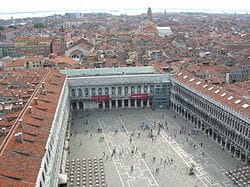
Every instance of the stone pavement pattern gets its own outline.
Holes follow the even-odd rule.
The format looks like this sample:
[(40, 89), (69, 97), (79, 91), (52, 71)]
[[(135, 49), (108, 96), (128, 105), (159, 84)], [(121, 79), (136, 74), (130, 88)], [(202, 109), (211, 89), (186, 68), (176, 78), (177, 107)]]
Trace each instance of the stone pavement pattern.
[[(97, 111), (88, 113), (81, 113), (73, 115), (73, 125), (71, 126), (70, 153), (67, 159), (74, 159), (86, 157), (103, 157), (104, 163), (106, 181), (108, 186), (132, 186), (136, 187), (153, 186), (191, 186), (234, 186), (225, 174), (226, 170), (241, 166), (239, 162), (233, 158), (226, 152), (221, 149), (211, 140), (202, 134), (193, 136), (185, 134), (179, 135), (179, 131), (183, 125), (189, 132), (194, 126), (179, 116), (174, 118), (175, 113), (171, 110), (159, 110), (153, 111), (149, 109), (124, 109), (126, 110)], [(154, 139), (149, 138), (150, 130), (143, 130), (141, 126), (143, 123), (147, 125), (154, 135)], [(158, 123), (164, 124), (166, 121), (169, 129), (163, 128), (158, 135)], [(192, 164), (195, 164), (195, 175), (188, 175), (188, 171)], [(85, 120), (89, 120), (87, 126), (82, 122)], [(97, 132), (98, 127), (102, 129), (102, 132)], [(111, 157), (112, 153), (115, 148), (115, 154)], [(199, 141), (204, 144), (201, 148)], [(141, 156), (145, 152), (145, 157)], [(192, 147), (195, 143), (196, 147)], [(155, 161), (152, 160), (155, 156)], [(158, 172), (155, 170), (159, 168)]]

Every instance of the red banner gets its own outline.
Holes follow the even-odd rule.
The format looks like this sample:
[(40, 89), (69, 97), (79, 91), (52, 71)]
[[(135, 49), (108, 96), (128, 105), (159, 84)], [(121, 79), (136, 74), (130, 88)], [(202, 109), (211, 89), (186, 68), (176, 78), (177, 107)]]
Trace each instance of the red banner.
[(143, 99), (144, 100), (149, 98), (149, 95), (147, 94), (131, 94), (130, 99)]
[(91, 100), (94, 101), (109, 101), (110, 97), (109, 99), (109, 95), (100, 95), (96, 96), (91, 96)]

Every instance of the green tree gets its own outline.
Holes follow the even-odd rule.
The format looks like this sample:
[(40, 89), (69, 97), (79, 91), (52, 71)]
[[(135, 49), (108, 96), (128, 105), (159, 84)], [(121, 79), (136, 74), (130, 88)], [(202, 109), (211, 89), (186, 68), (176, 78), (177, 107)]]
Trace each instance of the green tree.
[(13, 25), (11, 25), (7, 27), (10, 28), (17, 29), (17, 27)]
[(44, 28), (45, 27), (43, 23), (35, 23), (34, 26), (34, 28), (41, 29), (39, 28)]

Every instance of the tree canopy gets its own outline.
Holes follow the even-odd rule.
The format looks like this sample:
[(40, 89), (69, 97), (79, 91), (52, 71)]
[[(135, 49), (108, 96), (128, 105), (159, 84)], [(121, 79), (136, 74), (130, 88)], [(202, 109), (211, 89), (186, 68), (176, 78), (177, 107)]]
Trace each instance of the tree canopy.
[(36, 23), (34, 24), (34, 28), (40, 29), (38, 28), (44, 28), (45, 27), (43, 23)]

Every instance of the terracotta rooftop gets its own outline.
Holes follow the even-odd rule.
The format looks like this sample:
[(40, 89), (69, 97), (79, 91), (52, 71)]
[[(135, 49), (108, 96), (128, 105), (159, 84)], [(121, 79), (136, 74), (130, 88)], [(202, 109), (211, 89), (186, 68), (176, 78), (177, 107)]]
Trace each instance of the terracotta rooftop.
[(32, 89), (32, 85), (35, 85), (39, 83), (44, 74), (47, 70), (45, 69), (40, 69), (38, 70), (24, 70), (12, 71), (8, 71), (7, 73), (3, 71), (0, 72), (0, 91), (2, 96), (5, 97), (11, 97), (9, 96), (17, 95), (19, 92), (20, 89), (22, 94)]
[[(14, 115), (13, 125), (8, 128), (8, 133), (1, 142), (0, 149), (0, 187), (15, 186), (35, 186), (36, 179), (40, 168), (41, 162), (45, 152), (45, 147), (50, 131), (60, 94), (65, 80), (65, 76), (60, 74), (57, 70), (50, 69), (46, 69), (46, 71), (36, 87), (34, 91), (22, 110)], [(23, 143), (16, 141), (14, 135), (22, 131)], [(43, 82), (45, 82), (46, 95), (42, 94), (40, 88)], [(19, 124), (21, 118), (23, 123), (23, 129)], [(38, 100), (37, 106), (34, 101), (34, 100), (37, 96)], [(32, 114), (29, 110), (29, 106), (32, 106)]]
[[(220, 85), (217, 86), (210, 83), (205, 82), (205, 80), (195, 77), (187, 71), (183, 71), (173, 76), (173, 79), (175, 79), (181, 82), (187, 86), (195, 90), (200, 93), (205, 95), (213, 100), (218, 102), (225, 106), (226, 106), (234, 111), (239, 113), (243, 116), (247, 117), (249, 120), (250, 116), (250, 100), (247, 100), (247, 99), (236, 92), (230, 92), (228, 91), (226, 86)], [(249, 81), (248, 84), (250, 83)]]
[(24, 67), (26, 61), (24, 60), (26, 59), (17, 59), (19, 60), (14, 60), (6, 64), (5, 67)]
[(16, 42), (31, 40), (37, 40), (46, 41), (50, 41), (52, 40), (48, 37), (44, 37), (34, 36), (19, 36), (21, 37), (17, 37), (13, 40)]
[(55, 64), (65, 63), (66, 64), (71, 65), (75, 65), (80, 63), (75, 62), (72, 58), (63, 56), (56, 56), (55, 58), (51, 58), (49, 61)]

